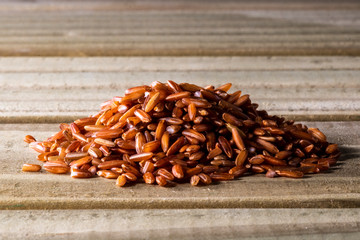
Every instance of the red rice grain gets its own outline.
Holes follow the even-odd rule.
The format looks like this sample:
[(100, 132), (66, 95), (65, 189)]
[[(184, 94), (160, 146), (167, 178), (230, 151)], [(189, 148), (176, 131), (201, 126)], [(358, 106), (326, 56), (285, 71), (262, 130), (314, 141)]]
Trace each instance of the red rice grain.
[(39, 172), (41, 170), (41, 166), (36, 164), (31, 164), (25, 163), (24, 165), (23, 163), (22, 170), (22, 171), (27, 172)]
[[(166, 186), (169, 182), (189, 182), (193, 186), (210, 184), (214, 181), (226, 181), (256, 173), (271, 178), (278, 177), (301, 178), (305, 175), (326, 171), (337, 163), (340, 152), (337, 144), (327, 142), (326, 136), (318, 128), (309, 128), (277, 116), (270, 116), (265, 110), (257, 110), (258, 104), (251, 102), (250, 96), (239, 91), (228, 93), (232, 85), (228, 83), (216, 88), (211, 85), (203, 88), (194, 84), (186, 83), (178, 84), (170, 80), (166, 83), (154, 82), (149, 86), (138, 86), (127, 89), (123, 97), (117, 96), (103, 103), (99, 112), (89, 117), (76, 120), (69, 124), (61, 123), (59, 131), (41, 143), (28, 134), (23, 140), (34, 150), (39, 153), (37, 159), (44, 162), (43, 167), (48, 172), (58, 174), (68, 174), (74, 178), (89, 178), (97, 175), (109, 179), (116, 179), (116, 186), (124, 186), (129, 182), (144, 182), (148, 184), (156, 183), (160, 186)], [(23, 164), (22, 171), (35, 172), (41, 170), (41, 166), (34, 164)]]

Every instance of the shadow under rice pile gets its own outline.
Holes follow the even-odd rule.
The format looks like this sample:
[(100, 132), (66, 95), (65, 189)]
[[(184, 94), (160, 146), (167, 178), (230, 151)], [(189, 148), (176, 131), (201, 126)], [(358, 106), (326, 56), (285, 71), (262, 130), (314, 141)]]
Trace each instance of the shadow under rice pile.
[[(258, 104), (251, 102), (248, 94), (242, 95), (241, 91), (229, 92), (231, 82), (216, 88), (212, 86), (202, 87), (188, 83), (177, 83), (169, 81), (166, 83), (154, 82), (149, 86), (138, 86), (126, 90), (124, 97), (115, 97), (101, 105), (101, 111), (87, 118), (79, 119), (70, 124), (62, 123), (58, 132), (43, 142), (36, 141), (34, 137), (27, 135), (24, 140), (33, 149), (41, 154), (36, 158), (43, 162), (43, 168), (48, 172), (58, 174), (69, 174), (74, 178), (89, 178), (97, 176), (116, 180), (116, 185), (123, 186), (130, 182), (164, 185), (189, 182), (193, 185), (208, 185), (215, 181), (232, 180), (237, 178), (254, 174), (263, 174), (268, 178), (280, 177), (301, 178), (305, 175), (326, 171), (335, 164), (340, 153), (336, 144), (328, 143), (325, 135), (318, 128), (309, 128), (277, 116), (269, 116), (265, 110), (257, 110)], [(34, 164), (24, 164), (23, 171), (35, 172), (41, 170), (41, 166)]]

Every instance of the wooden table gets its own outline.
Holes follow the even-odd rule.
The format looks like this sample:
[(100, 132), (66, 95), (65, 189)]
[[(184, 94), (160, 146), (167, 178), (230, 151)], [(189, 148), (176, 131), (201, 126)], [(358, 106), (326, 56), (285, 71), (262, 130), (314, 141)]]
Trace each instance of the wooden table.
[[(0, 149), (2, 153), (0, 157), (0, 238), (59, 239), (125, 238), (194, 239), (204, 238), (229, 239), (256, 237), (260, 239), (294, 239), (309, 237), (313, 239), (359, 239), (360, 235), (360, 62), (360, 4), (356, 1), (266, 1), (176, 1), (61, 1), (0, 1)], [(164, 81), (170, 79), (180, 82), (188, 81), (203, 85), (233, 82), (233, 87), (251, 95), (251, 99), (272, 114), (278, 114), (321, 129), (331, 142), (338, 143), (343, 153), (338, 165), (330, 172), (311, 176), (300, 180), (288, 179), (267, 179), (263, 176), (253, 176), (206, 187), (195, 188), (185, 184), (172, 188), (163, 188), (141, 184), (125, 188), (116, 188), (113, 181), (101, 179), (80, 180), (44, 173), (22, 173), (20, 169), (24, 162), (36, 163), (35, 154), (29, 151), (22, 139), (28, 133), (42, 140), (55, 132), (59, 122), (69, 122), (97, 111), (100, 103), (124, 92), (130, 86), (150, 83), (155, 80)]]

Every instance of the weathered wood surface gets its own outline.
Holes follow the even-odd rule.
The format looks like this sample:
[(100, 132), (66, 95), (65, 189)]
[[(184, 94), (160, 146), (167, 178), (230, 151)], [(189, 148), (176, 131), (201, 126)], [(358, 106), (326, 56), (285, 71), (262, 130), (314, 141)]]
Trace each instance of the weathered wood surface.
[(110, 210), (50, 210), (0, 211), (0, 237), (4, 239), (77, 239), (81, 240), (94, 239), (205, 239), (262, 239), (267, 240), (312, 239), (357, 240), (359, 235), (360, 215), (360, 209), (189, 209), (172, 209)]
[(0, 121), (9, 123), (14, 122), (68, 122), (80, 117), (87, 116), (99, 111), (99, 104), (116, 96), (122, 95), (125, 89), (135, 85), (148, 84), (157, 80), (165, 82), (170, 79), (180, 82), (189, 81), (204, 86), (211, 84), (219, 85), (228, 82), (232, 82), (234, 91), (239, 89), (250, 94), (253, 101), (259, 103), (261, 109), (266, 109), (271, 114), (276, 114), (301, 120), (320, 120), (324, 121), (339, 120), (358, 120), (360, 116), (360, 82), (358, 78), (360, 71), (360, 57), (271, 57), (186, 57), (182, 58), (168, 57), (128, 57), (103, 58), (0, 58), (0, 102)]
[[(360, 58), (360, 1), (322, 1), (299, 0), (253, 1), (247, 0), (203, 1), (199, 0), (155, 1), (69, 0), (53, 1), (14, 1), (0, 0), (0, 152), (0, 239), (70, 239), (119, 239), (123, 238), (190, 239), (208, 238), (217, 239), (257, 238), (262, 239), (360, 239), (359, 211), (360, 203), (360, 140), (359, 123), (348, 120), (360, 120)], [(339, 144), (343, 153), (340, 162), (332, 172), (315, 175), (300, 180), (288, 179), (267, 179), (263, 176), (249, 176), (236, 181), (197, 188), (185, 184), (172, 188), (163, 188), (141, 184), (124, 188), (115, 187), (114, 181), (100, 179), (80, 180), (44, 173), (22, 173), (20, 169), (23, 162), (36, 162), (35, 156), (22, 141), (23, 135), (30, 134), (43, 140), (57, 130), (57, 124), (43, 124), (65, 122), (96, 112), (100, 103), (116, 95), (120, 95), (130, 86), (168, 80), (189, 81), (202, 85), (234, 82), (234, 88), (250, 94), (253, 101), (271, 113), (301, 120), (331, 121), (306, 123), (318, 127), (327, 134), (330, 140)], [(257, 207), (280, 207), (289, 208), (328, 207), (333, 209), (252, 209)]]
[(303, 179), (288, 179), (284, 178), (268, 179), (263, 175), (247, 176), (235, 181), (226, 182), (204, 187), (193, 187), (189, 184), (180, 184), (175, 187), (164, 188), (142, 184), (121, 188), (115, 186), (115, 180), (107, 180), (99, 178), (87, 179), (74, 179), (64, 175), (55, 175), (44, 172), (36, 173), (21, 173), (21, 165), (26, 162), (37, 162), (35, 153), (26, 148), (26, 144), (22, 142), (23, 135), (32, 134), (40, 140), (49, 137), (57, 130), (57, 126), (52, 124), (0, 124), (0, 133), (3, 138), (0, 144), (0, 152), (7, 153), (2, 156), (0, 179), (0, 209), (65, 209), (110, 208), (231, 208), (284, 207), (288, 208), (301, 207), (360, 207), (360, 178), (359, 157), (360, 153), (359, 122), (306, 122), (309, 126), (318, 127), (328, 136), (328, 140), (339, 144), (343, 153), (337, 167), (328, 173), (310, 175)]
[(230, 10), (228, 9), (239, 10), (243, 9), (250, 10), (275, 10), (273, 9), (298, 11), (301, 10), (355, 10), (360, 8), (356, 0), (334, 1), (324, 0), (316, 1), (316, 2), (309, 0), (281, 0), (263, 1), (235, 0), (225, 0), (221, 1), (213, 0), (194, 0), (190, 1), (186, 0), (178, 0), (174, 1), (158, 0), (151, 1), (141, 0), (134, 2), (129, 2), (126, 0), (105, 0), (100, 2), (93, 0), (46, 0), (39, 0), (35, 2), (18, 0), (11, 1), (9, 0), (1, 0), (2, 6), (1, 10), (5, 12), (11, 11), (24, 13), (33, 11), (40, 12), (51, 12), (74, 11), (82, 10), (87, 11), (103, 11), (107, 12), (112, 11), (136, 11), (171, 10), (183, 11), (186, 10), (200, 11), (219, 10)]
[(7, 56), (192, 56), (197, 55), (201, 56), (248, 55), (254, 56), (269, 55), (345, 55), (358, 56), (360, 52), (360, 39), (359, 24), (360, 3), (356, 1), (331, 2), (323, 0), (315, 3), (311, 1), (275, 1), (271, 2), (235, 1), (140, 1), (133, 2), (122, 1), (61, 1), (38, 1), (34, 2), (12, 1), (0, 1), (0, 55)]

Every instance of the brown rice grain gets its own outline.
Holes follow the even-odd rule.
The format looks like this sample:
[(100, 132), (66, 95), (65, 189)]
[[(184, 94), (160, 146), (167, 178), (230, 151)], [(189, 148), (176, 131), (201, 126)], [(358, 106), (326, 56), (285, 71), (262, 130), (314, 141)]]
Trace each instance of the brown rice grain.
[(172, 168), (172, 173), (175, 178), (182, 179), (184, 177), (184, 173), (181, 165), (179, 164), (175, 164)]
[(166, 179), (162, 176), (158, 175), (160, 176), (156, 176), (156, 181), (159, 186), (163, 186), (167, 185), (167, 183)]
[(193, 186), (197, 186), (199, 184), (200, 178), (198, 175), (193, 175), (190, 180), (190, 184)]
[(145, 182), (149, 184), (156, 182), (161, 186), (167, 185), (167, 181), (182, 182), (186, 181), (198, 186), (199, 182), (206, 185), (218, 180), (227, 180), (256, 173), (266, 173), (267, 177), (283, 176), (288, 177), (300, 177), (304, 174), (310, 174), (325, 171), (337, 163), (337, 159), (341, 154), (337, 145), (327, 142), (326, 136), (317, 128), (310, 128), (302, 124), (281, 117), (269, 115), (265, 110), (257, 110), (259, 105), (251, 102), (250, 96), (239, 91), (228, 93), (232, 83), (227, 83), (217, 88), (212, 85), (202, 87), (187, 83), (178, 84), (170, 80), (166, 84), (156, 81), (149, 85), (136, 86), (126, 90), (124, 96), (116, 96), (101, 104), (100, 111), (87, 118), (78, 119), (68, 124), (60, 124), (60, 130), (44, 141), (38, 142), (28, 134), (24, 139), (31, 148), (40, 154), (36, 158), (44, 163), (44, 170), (54, 173), (66, 173), (70, 171), (73, 178), (88, 178), (96, 174), (108, 178), (117, 178), (117, 185), (123, 186), (130, 181), (136, 181), (142, 177)]
[(154, 175), (150, 172), (146, 172), (145, 174), (144, 172), (143, 178), (146, 184), (153, 184), (155, 182), (155, 178)]
[(64, 162), (59, 161), (55, 161), (53, 162), (45, 162), (43, 166), (44, 169), (48, 172), (56, 174), (63, 174), (67, 173), (70, 169)]
[(169, 148), (166, 154), (168, 156), (172, 155), (178, 152), (180, 149), (186, 142), (185, 138), (183, 136), (179, 138), (169, 147)]
[(145, 112), (149, 112), (159, 103), (160, 99), (160, 93), (158, 92), (156, 93), (150, 98), (145, 107)]
[(120, 174), (116, 172), (109, 170), (98, 170), (96, 174), (101, 177), (108, 179), (117, 179)]
[(168, 171), (164, 168), (160, 168), (160, 170), (159, 168), (157, 174), (162, 176), (166, 179), (171, 181), (174, 180), (174, 175)]
[(102, 169), (110, 169), (116, 167), (121, 167), (123, 163), (124, 164), (127, 162), (123, 160), (111, 160), (103, 162), (102, 162), (97, 165), (97, 168)]
[(122, 187), (126, 184), (127, 180), (126, 176), (124, 175), (119, 175), (116, 181), (116, 185), (120, 187)]
[(71, 177), (76, 178), (89, 178), (93, 176), (92, 173), (91, 173), (87, 170), (72, 168), (71, 169)]
[(145, 153), (135, 154), (131, 156), (130, 155), (130, 160), (137, 162), (144, 161), (142, 160), (147, 160), (152, 158), (153, 154), (152, 152), (147, 152)]
[(24, 141), (27, 143), (36, 142), (36, 140), (33, 136), (29, 135), (27, 135), (24, 137)]
[(241, 151), (240, 152), (237, 156), (235, 160), (235, 165), (238, 166), (242, 166), (244, 165), (246, 160), (247, 160), (248, 155), (248, 151), (245, 149)]
[(161, 147), (163, 151), (163, 152), (167, 152), (169, 148), (170, 139), (169, 132), (165, 131), (167, 132), (164, 132), (161, 138)]
[(31, 164), (25, 163), (24, 165), (23, 163), (22, 170), (24, 172), (39, 172), (41, 170), (41, 166), (37, 164)]

